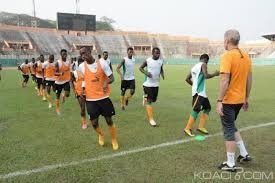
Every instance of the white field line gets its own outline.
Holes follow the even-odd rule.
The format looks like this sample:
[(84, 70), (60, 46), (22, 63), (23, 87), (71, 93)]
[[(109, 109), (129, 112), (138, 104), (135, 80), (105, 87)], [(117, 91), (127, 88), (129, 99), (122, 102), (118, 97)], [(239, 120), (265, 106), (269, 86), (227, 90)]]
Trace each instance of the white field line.
[[(76, 166), (81, 164), (93, 162), (102, 160), (111, 159), (116, 157), (120, 157), (125, 156), (131, 154), (148, 151), (161, 148), (175, 145), (180, 144), (189, 143), (187, 142), (195, 141), (195, 138), (189, 138), (187, 139), (168, 142), (162, 143), (161, 144), (144, 147), (134, 149), (125, 151), (120, 151), (122, 152), (106, 155), (100, 156), (96, 158), (86, 159), (78, 161), (75, 161), (62, 163), (51, 165), (49, 165), (38, 168), (27, 170), (22, 170), (0, 175), (0, 179), (4, 179), (11, 178), (19, 176), (23, 176), (30, 175), (30, 174), (44, 172), (59, 168), (62, 168), (70, 166)], [(245, 131), (258, 128), (270, 126), (275, 125), (275, 120), (274, 122), (264, 123), (262, 124), (245, 127), (240, 129), (240, 131)], [(222, 135), (222, 133), (215, 133), (217, 134), (207, 135), (206, 138), (214, 137)]]

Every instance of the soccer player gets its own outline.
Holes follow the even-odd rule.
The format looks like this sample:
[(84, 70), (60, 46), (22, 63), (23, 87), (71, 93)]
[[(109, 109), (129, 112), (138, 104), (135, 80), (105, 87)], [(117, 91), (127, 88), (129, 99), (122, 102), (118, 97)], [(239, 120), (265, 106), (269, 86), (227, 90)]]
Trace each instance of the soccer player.
[(56, 62), (55, 67), (55, 75), (57, 76), (55, 81), (56, 99), (56, 112), (59, 116), (61, 114), (60, 103), (60, 97), (63, 89), (65, 93), (66, 94), (62, 94), (62, 99), (64, 104), (65, 100), (65, 97), (69, 97), (70, 93), (70, 87), (71, 73), (70, 69), (71, 69), (70, 65), (70, 61), (67, 60), (67, 51), (66, 49), (62, 49), (60, 52), (61, 58)]
[(20, 65), (18, 69), (22, 72), (23, 79), (22, 83), (22, 87), (26, 87), (27, 84), (29, 79), (30, 69), (28, 62), (28, 59), (26, 59), (25, 62)]
[(43, 82), (43, 72), (42, 65), (44, 62), (44, 55), (41, 54), (39, 57), (39, 59), (34, 65), (34, 67), (36, 71), (36, 77), (38, 92), (38, 96), (43, 96), (42, 100), (45, 101), (46, 101), (45, 93), (44, 89), (45, 91), (45, 86)]
[(53, 101), (50, 92), (51, 94), (51, 88), (54, 92), (55, 76), (55, 70), (54, 55), (50, 55), (48, 61), (47, 61), (42, 64), (42, 68), (43, 72), (42, 71), (43, 77), (43, 81), (46, 88), (46, 92), (47, 92), (46, 96), (48, 103), (48, 108), (52, 108)]
[[(124, 58), (121, 63), (117, 66), (117, 72), (120, 76), (121, 80), (121, 95), (120, 99), (121, 109), (124, 110), (125, 110), (125, 105), (128, 105), (129, 99), (134, 95), (135, 91), (135, 81), (134, 70), (135, 60), (133, 57), (133, 55), (134, 51), (132, 47), (129, 47), (127, 50), (127, 57), (124, 57)], [(130, 91), (130, 93), (125, 98), (125, 94), (127, 89), (131, 90)], [(123, 74), (121, 73), (120, 68), (123, 67)]]
[[(146, 102), (146, 110), (150, 125), (154, 127), (158, 125), (157, 124), (154, 119), (153, 114), (153, 110), (152, 103), (156, 102), (158, 94), (160, 78), (160, 74), (164, 80), (164, 76), (163, 61), (160, 57), (160, 50), (157, 46), (152, 49), (152, 57), (148, 58), (147, 60), (143, 62), (139, 69), (140, 69), (141, 72), (145, 74), (146, 78), (144, 84), (143, 82), (143, 86)], [(147, 67), (147, 71), (143, 68)]]
[(232, 29), (225, 32), (224, 37), (224, 46), (227, 51), (223, 55), (221, 59), (220, 70), (220, 80), (219, 93), (217, 103), (216, 111), (220, 116), (223, 129), (224, 136), (227, 155), (227, 161), (221, 164), (219, 167), (222, 170), (232, 171), (236, 171), (235, 166), (235, 152), (236, 144), (240, 151), (240, 154), (237, 159), (238, 162), (247, 162), (252, 160), (246, 149), (240, 133), (236, 127), (235, 122), (241, 108), (245, 111), (248, 110), (248, 103), (250, 92), (252, 85), (252, 67), (251, 60), (248, 54), (239, 48), (238, 46), (240, 39), (240, 33), (236, 30)]
[(80, 49), (80, 54), (83, 60), (86, 61), (79, 65), (79, 69), (84, 78), (84, 84), (82, 89), (86, 97), (86, 103), (87, 111), (89, 115), (93, 127), (97, 133), (99, 138), (99, 143), (102, 147), (104, 144), (104, 135), (103, 131), (99, 126), (98, 119), (100, 115), (104, 116), (105, 120), (108, 125), (111, 138), (112, 146), (113, 150), (117, 150), (119, 148), (116, 136), (117, 137), (115, 124), (113, 123), (112, 116), (115, 115), (115, 110), (112, 102), (109, 97), (111, 93), (109, 84), (111, 84), (114, 80), (112, 72), (109, 66), (106, 62), (98, 60), (96, 61), (91, 54), (90, 48), (86, 47)]
[(36, 78), (35, 74), (36, 72), (34, 66), (35, 62), (35, 58), (32, 58), (32, 60), (29, 64), (30, 69), (31, 73), (32, 81), (34, 83), (36, 83)]
[(112, 64), (111, 65), (111, 60), (109, 58), (108, 53), (109, 52), (105, 51), (103, 53), (103, 58), (99, 58), (105, 61), (105, 63), (106, 61), (109, 66), (111, 70), (112, 71), (113, 71)]
[[(85, 108), (86, 103), (85, 96), (82, 95), (82, 86), (83, 80), (84, 82), (83, 76), (79, 70), (75, 69), (72, 73), (71, 79), (72, 83), (72, 87), (79, 104), (80, 108), (80, 112), (81, 118), (82, 129), (86, 129), (87, 128), (86, 113)], [(85, 61), (80, 57), (79, 57), (77, 62), (74, 63), (77, 64), (77, 68), (78, 68), (79, 65)]]
[(192, 126), (193, 124), (196, 120), (200, 111), (204, 111), (203, 112), (200, 117), (200, 120), (199, 127), (196, 129), (200, 132), (204, 134), (208, 134), (208, 132), (206, 128), (205, 127), (205, 123), (211, 110), (211, 106), (207, 96), (206, 93), (206, 79), (209, 79), (219, 75), (219, 71), (214, 72), (213, 74), (209, 74), (208, 72), (207, 65), (209, 60), (209, 56), (206, 54), (202, 54), (200, 57), (200, 62), (193, 66), (190, 73), (187, 75), (186, 82), (192, 86), (192, 98), (193, 96), (192, 107), (193, 109), (191, 113), (188, 121), (186, 126), (184, 130), (185, 133), (190, 136), (195, 136), (192, 132)]

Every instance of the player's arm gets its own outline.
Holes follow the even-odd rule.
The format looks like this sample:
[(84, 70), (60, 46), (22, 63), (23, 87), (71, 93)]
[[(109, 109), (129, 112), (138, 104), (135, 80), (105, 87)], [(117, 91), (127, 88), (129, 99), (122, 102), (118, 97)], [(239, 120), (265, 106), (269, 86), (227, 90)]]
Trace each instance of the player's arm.
[(160, 73), (164, 81), (165, 76), (164, 75), (164, 71), (163, 66), (162, 64)]
[(228, 90), (230, 78), (230, 74), (228, 73), (220, 73), (220, 82), (219, 91), (218, 100), (221, 101), (222, 101), (224, 97), (227, 90)]
[(76, 80), (75, 75), (74, 77), (74, 72), (71, 72), (71, 82), (70, 80), (72, 89), (74, 92), (75, 96), (77, 96), (77, 94), (75, 88), (74, 83)]
[(22, 73), (23, 72), (22, 67), (22, 65), (21, 65), (19, 66), (18, 67), (18, 71), (19, 69)]
[(202, 65), (202, 71), (205, 79), (209, 79), (219, 75), (219, 71), (215, 71), (214, 73), (210, 74), (208, 72), (207, 65), (208, 64), (204, 63)]
[(113, 72), (112, 64), (110, 62), (109, 66), (112, 72)]
[(191, 71), (187, 76), (185, 80), (188, 84), (192, 86), (193, 84), (192, 79), (191, 81), (192, 78)]
[(150, 78), (152, 77), (152, 74), (151, 73), (144, 70), (145, 67), (147, 67), (147, 61), (144, 61), (140, 67), (139, 68), (140, 71), (144, 74)]
[(125, 61), (124, 58), (119, 64), (116, 69), (116, 70), (119, 75), (121, 79), (122, 80), (123, 80), (123, 76), (120, 70), (120, 68), (124, 65)]

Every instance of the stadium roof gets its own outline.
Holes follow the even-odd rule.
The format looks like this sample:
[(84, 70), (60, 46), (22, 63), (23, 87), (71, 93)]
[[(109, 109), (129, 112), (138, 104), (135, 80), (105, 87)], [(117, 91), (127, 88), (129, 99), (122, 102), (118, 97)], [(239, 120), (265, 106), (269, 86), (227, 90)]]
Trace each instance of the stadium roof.
[(269, 35), (265, 35), (261, 36), (271, 41), (275, 41), (275, 34), (267, 34)]

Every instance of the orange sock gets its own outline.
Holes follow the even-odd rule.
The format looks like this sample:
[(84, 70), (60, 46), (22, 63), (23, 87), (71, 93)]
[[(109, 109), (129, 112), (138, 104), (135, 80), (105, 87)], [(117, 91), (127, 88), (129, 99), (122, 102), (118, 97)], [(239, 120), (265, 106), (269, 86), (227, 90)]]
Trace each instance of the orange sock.
[(53, 103), (52, 98), (50, 94), (48, 94), (46, 95), (48, 102), (52, 104)]
[(192, 129), (192, 126), (195, 121), (194, 117), (191, 115), (190, 116), (188, 122), (185, 128), (186, 129)]
[(206, 120), (208, 119), (208, 115), (205, 113), (203, 113), (200, 118), (199, 128), (204, 128)]
[(102, 128), (98, 127), (94, 130), (96, 131), (98, 135), (103, 136), (104, 136), (104, 134)]
[(87, 123), (86, 120), (86, 118), (85, 117), (81, 117), (81, 121), (82, 125)]
[(109, 130), (112, 140), (115, 140), (116, 138), (116, 128), (114, 124), (110, 127), (109, 126)]
[(130, 100), (128, 99), (132, 98), (133, 95), (130, 93), (129, 93), (126, 98), (126, 100)]
[(120, 101), (121, 107), (125, 106), (125, 97), (124, 96), (120, 96)]
[(57, 98), (56, 103), (56, 109), (60, 110), (60, 102)]
[(152, 120), (153, 120), (153, 107), (151, 105), (147, 105), (146, 108), (147, 114), (149, 121)]
[(117, 140), (117, 136), (115, 124), (113, 124), (109, 129), (109, 130), (111, 136), (112, 146), (113, 150), (117, 150), (119, 148)]

